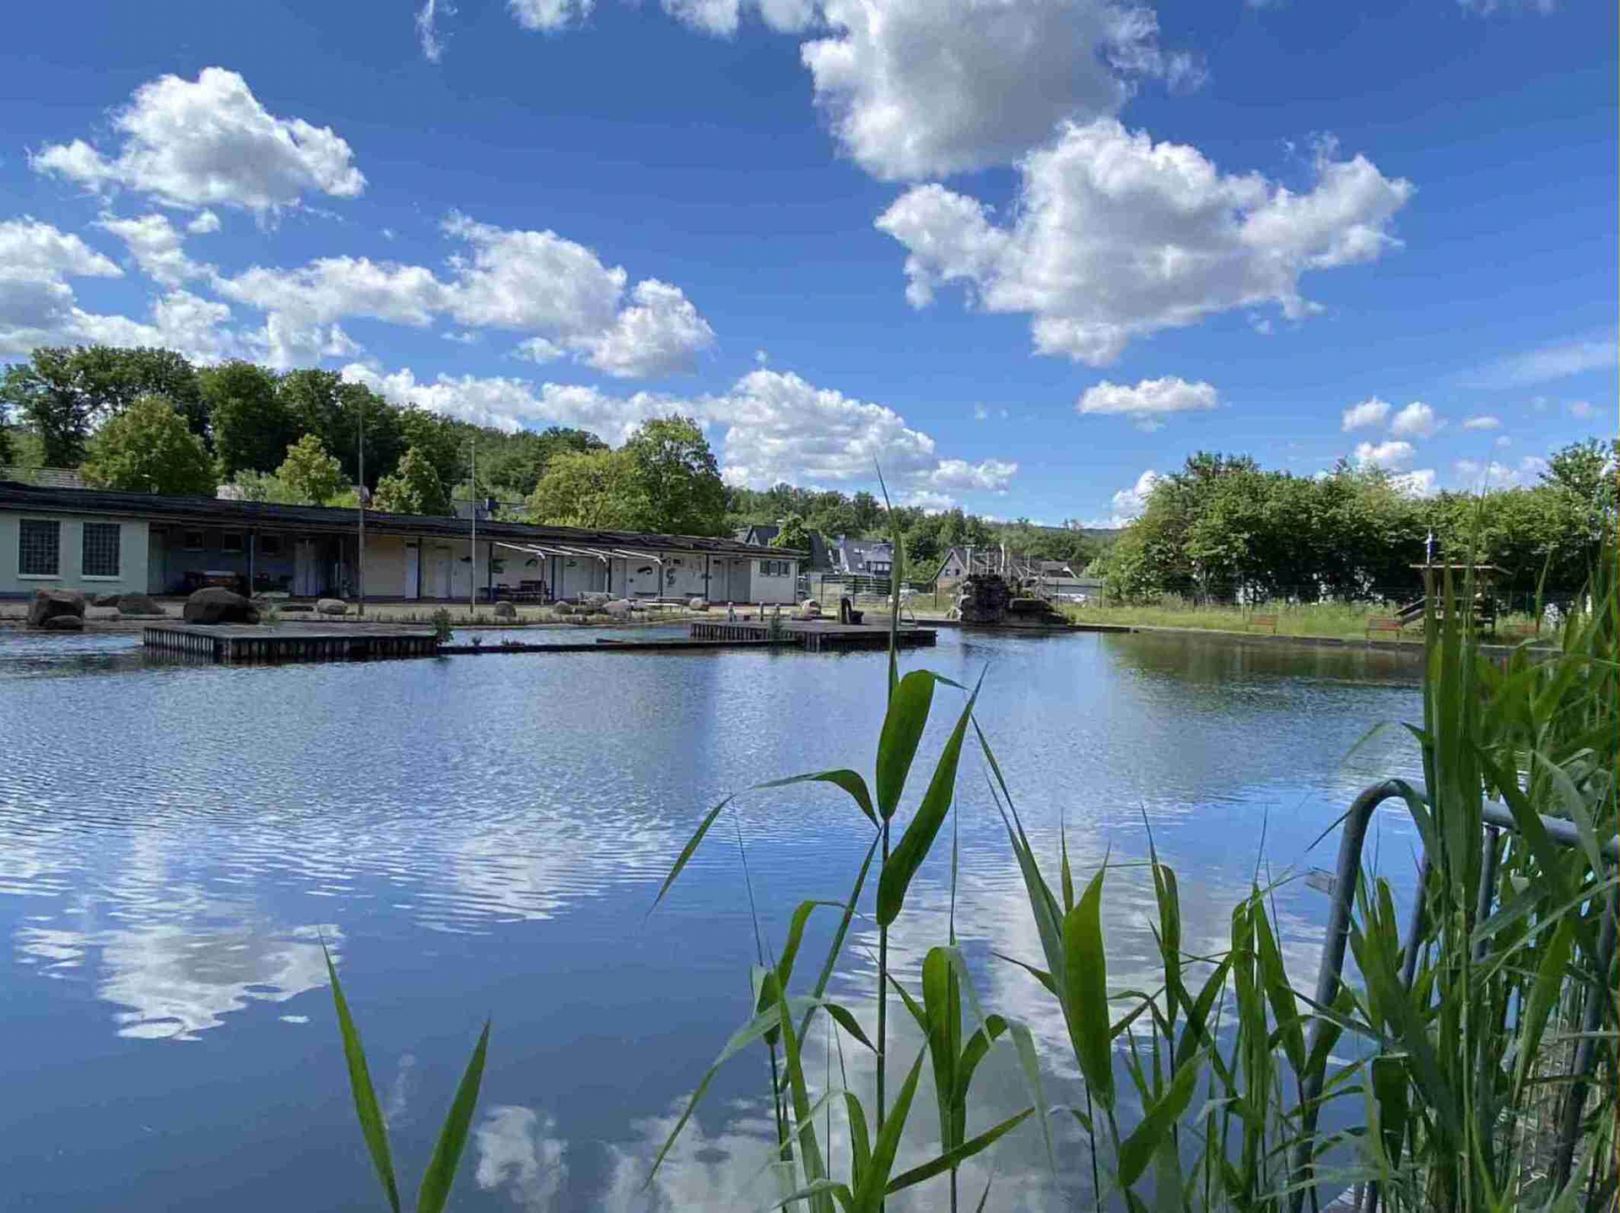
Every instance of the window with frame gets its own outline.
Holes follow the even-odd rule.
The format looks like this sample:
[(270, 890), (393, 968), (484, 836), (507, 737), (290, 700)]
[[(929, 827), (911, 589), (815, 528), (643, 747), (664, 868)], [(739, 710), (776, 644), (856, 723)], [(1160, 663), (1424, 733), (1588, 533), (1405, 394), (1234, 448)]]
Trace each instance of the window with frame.
[(282, 539), (279, 535), (266, 534), (258, 536), (258, 552), (265, 557), (273, 557), (280, 556), (283, 551)]
[(18, 555), (18, 573), (22, 576), (59, 577), (60, 553), (60, 523), (54, 520), (22, 519), (20, 523)]
[(182, 546), (186, 550), (201, 550), (204, 546), (204, 533), (200, 530), (186, 530), (183, 534)]
[(81, 574), (87, 577), (117, 577), (120, 572), (121, 526), (117, 523), (105, 523), (85, 522), (82, 529)]
[(221, 535), (221, 551), (228, 553), (241, 553), (244, 549), (244, 537), (241, 532), (227, 531)]

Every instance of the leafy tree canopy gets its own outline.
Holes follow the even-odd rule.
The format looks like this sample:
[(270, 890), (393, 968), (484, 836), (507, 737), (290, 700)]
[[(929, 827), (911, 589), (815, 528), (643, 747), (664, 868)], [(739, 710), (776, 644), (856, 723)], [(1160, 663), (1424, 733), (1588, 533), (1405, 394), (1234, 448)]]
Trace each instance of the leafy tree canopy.
[(424, 515), (442, 515), (450, 513), (450, 500), (432, 460), (416, 447), (407, 449), (393, 473), (379, 481), (373, 503), (376, 509), (387, 512)]
[(101, 427), (89, 444), (88, 455), (82, 469), (86, 481), (97, 488), (175, 494), (213, 494), (216, 484), (213, 465), (203, 444), (168, 400), (158, 395), (146, 395), (134, 401)]
[(338, 460), (328, 452), (315, 434), (306, 434), (287, 448), (285, 458), (275, 473), (276, 478), (301, 502), (319, 505), (325, 504), (340, 494), (348, 483)]

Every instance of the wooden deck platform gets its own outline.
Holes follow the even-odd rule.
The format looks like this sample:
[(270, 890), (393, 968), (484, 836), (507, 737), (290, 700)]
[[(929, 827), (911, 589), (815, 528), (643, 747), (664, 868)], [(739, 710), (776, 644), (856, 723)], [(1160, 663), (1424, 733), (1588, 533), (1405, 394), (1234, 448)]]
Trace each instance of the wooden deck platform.
[(177, 623), (149, 625), (141, 631), (144, 648), (220, 663), (245, 663), (299, 661), (347, 661), (434, 656), (441, 645), (431, 629), (352, 623), (326, 625), (295, 623), (248, 625), (206, 625)]
[[(694, 621), (689, 625), (691, 639), (696, 640), (737, 643), (752, 643), (785, 637), (798, 648), (813, 652), (887, 649), (889, 641), (889, 628), (885, 625), (852, 625), (820, 621), (798, 621), (783, 619), (751, 621)], [(938, 640), (934, 629), (903, 625), (896, 636), (899, 648), (932, 647)]]
[[(686, 651), (745, 648), (793, 648), (813, 652), (887, 649), (889, 628), (879, 625), (843, 625), (833, 622), (784, 620), (693, 621), (686, 638), (603, 638), (581, 642), (466, 644), (443, 644), (430, 629), (350, 622), (246, 625), (150, 624), (142, 629), (143, 647), (156, 653), (224, 664), (351, 661), (434, 656), (530, 653)], [(898, 645), (903, 648), (934, 646), (938, 634), (932, 629), (906, 625), (898, 631)]]

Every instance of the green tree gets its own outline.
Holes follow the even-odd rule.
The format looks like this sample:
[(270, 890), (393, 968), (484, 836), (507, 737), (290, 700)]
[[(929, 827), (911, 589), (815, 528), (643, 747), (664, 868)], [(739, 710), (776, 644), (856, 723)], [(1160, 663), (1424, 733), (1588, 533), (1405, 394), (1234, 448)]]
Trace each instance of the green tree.
[(29, 361), (7, 367), (0, 381), (0, 399), (38, 436), (42, 465), (49, 467), (76, 467), (82, 463), (94, 416), (93, 404), (83, 391), (73, 365), (73, 350), (63, 347), (44, 347), (33, 350)]
[(329, 454), (317, 435), (307, 433), (287, 448), (286, 456), (274, 475), (300, 501), (321, 506), (336, 497), (343, 491), (347, 483), (338, 460)]
[(525, 499), (532, 493), (554, 457), (560, 453), (600, 451), (608, 449), (607, 444), (594, 434), (580, 429), (553, 426), (541, 431), (522, 431), (506, 434), (495, 431), (466, 429), (478, 433), (478, 469), (480, 482), (492, 491)]
[(343, 424), (342, 409), (338, 396), (342, 381), (338, 373), (314, 369), (298, 369), (283, 374), (276, 385), (278, 396), (298, 435), (314, 435), (327, 452), (337, 449), (338, 433)]
[(340, 382), (335, 393), (337, 408), (337, 430), (329, 449), (338, 459), (350, 484), (359, 483), (358, 443), (363, 431), (365, 447), (365, 485), (374, 489), (383, 477), (392, 474), (408, 446), (402, 423), (402, 411), (363, 384)]
[[(407, 453), (414, 451), (431, 465), (447, 498), (451, 487), (462, 479), (465, 469), (467, 438), (452, 420), (414, 406), (398, 410), (399, 431), (407, 446)], [(466, 426), (467, 435), (481, 437), (483, 432), (476, 427)], [(404, 455), (395, 470), (396, 476), (403, 465)]]
[(145, 395), (158, 395), (168, 400), (196, 435), (208, 437), (209, 415), (202, 396), (198, 372), (184, 356), (172, 350), (149, 347), (124, 348), (98, 345), (76, 348), (69, 357), (69, 365), (80, 390), (89, 400), (94, 418), (103, 419), (119, 415)]
[(855, 523), (854, 532), (864, 536), (875, 534), (884, 527), (884, 511), (882, 505), (872, 493), (863, 490), (855, 493), (850, 500), (855, 514)]
[(790, 514), (782, 520), (777, 534), (771, 541), (770, 546), (800, 551), (808, 552), (811, 545), (810, 532), (803, 518), (796, 514)]
[(553, 457), (526, 505), (533, 522), (599, 529), (650, 530), (638, 467), (632, 455), (623, 448), (616, 450), (560, 453)]
[(431, 459), (412, 446), (402, 456), (394, 472), (379, 481), (374, 499), (375, 508), (387, 512), (422, 515), (444, 515), (450, 512), (449, 497)]
[(172, 494), (213, 494), (215, 487), (214, 467), (205, 447), (168, 400), (158, 395), (140, 396), (121, 413), (107, 421), (91, 440), (82, 470), (86, 481), (97, 488)]
[(207, 413), (221, 475), (228, 479), (241, 470), (270, 471), (278, 465), (288, 447), (299, 435), (298, 427), (278, 389), (277, 377), (265, 368), (245, 361), (230, 361), (198, 372), (201, 397)]
[(644, 503), (645, 529), (668, 534), (714, 535), (724, 533), (725, 494), (715, 457), (703, 432), (693, 419), (674, 414), (665, 418), (648, 420), (631, 435), (622, 449), (634, 466), (636, 487)]

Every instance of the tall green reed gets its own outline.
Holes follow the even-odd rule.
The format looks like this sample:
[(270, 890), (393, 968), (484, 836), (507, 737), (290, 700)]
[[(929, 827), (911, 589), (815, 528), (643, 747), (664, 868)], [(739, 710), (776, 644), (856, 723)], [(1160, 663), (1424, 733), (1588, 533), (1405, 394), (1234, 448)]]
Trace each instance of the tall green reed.
[[(969, 695), (898, 845), (888, 845), (938, 686), (952, 682), (921, 669), (901, 676), (891, 645), (889, 703), (878, 742), (872, 786), (851, 769), (819, 772), (761, 786), (820, 781), (843, 789), (873, 833), (850, 893), (839, 903), (803, 902), (793, 917), (783, 961), (755, 982), (755, 1012), (704, 1077), (666, 1152), (722, 1063), (756, 1041), (783, 1042), (787, 1064), (771, 1095), (782, 1111), (783, 1202), (818, 1209), (878, 1208), (885, 1196), (942, 1175), (955, 1208), (959, 1164), (1033, 1117), (1054, 1160), (1071, 1148), (1084, 1150), (1093, 1208), (1221, 1210), (1312, 1208), (1347, 1185), (1372, 1186), (1385, 1210), (1600, 1209), (1615, 1191), (1603, 1168), (1614, 1147), (1616, 1021), (1601, 950), (1601, 916), (1616, 890), (1602, 840), (1615, 837), (1620, 613), (1612, 577), (1598, 577), (1586, 608), (1566, 621), (1557, 650), (1524, 645), (1504, 657), (1476, 635), (1466, 607), (1474, 587), (1443, 587), (1453, 607), (1430, 613), (1421, 724), (1412, 726), (1426, 778), (1403, 792), (1427, 854), (1413, 934), (1387, 877), (1363, 878), (1356, 889), (1349, 938), (1355, 966), (1327, 1006), (1306, 998), (1285, 966), (1270, 886), (1257, 882), (1231, 912), (1226, 949), (1196, 956), (1184, 948), (1178, 880), (1148, 842), (1160, 974), (1149, 991), (1111, 985), (1102, 908), (1108, 861), (1078, 891), (1061, 830), (1056, 881), (1049, 880)], [(957, 776), (970, 729), (1036, 925), (1040, 958), (1003, 957), (1028, 972), (1056, 1004), (1080, 1083), (1080, 1103), (1051, 1106), (1029, 1028), (979, 1006), (954, 931), (923, 958), (920, 997), (892, 974), (886, 934), (957, 796)], [(825, 998), (876, 861), (877, 1041), (868, 1040), (851, 1010)], [(813, 1090), (804, 1070), (803, 1039), (819, 1010), (833, 1018), (834, 1045), (871, 1049), (879, 1086), (872, 1110), (850, 1088)], [(974, 1072), (993, 1050), (1010, 1045), (1025, 1075), (1031, 1106), (970, 1138)], [(937, 1155), (896, 1174), (898, 1135), (911, 1110), (927, 1054), (939, 1121)], [(1570, 1112), (1582, 1048), (1602, 1094), (1583, 1111), (1579, 1166), (1560, 1178), (1549, 1161), (1559, 1115)], [(839, 924), (809, 994), (789, 992), (805, 921), (821, 905), (838, 910)], [(923, 1045), (891, 1101), (885, 1083), (890, 988), (917, 1024)], [(852, 1149), (841, 1177), (814, 1119), (831, 1102), (841, 1107)], [(662, 898), (728, 801), (707, 816), (666, 879)], [(1581, 845), (1556, 846), (1543, 817), (1573, 821)], [(1516, 829), (1486, 828), (1485, 804), (1504, 804)]]
[[(323, 945), (323, 952), (343, 1046), (355, 1113), (374, 1169), (390, 1211), (398, 1213), (402, 1208), (386, 1120), (377, 1100), (359, 1030), (354, 1021), (333, 960)], [(415, 1213), (441, 1213), (447, 1205), (456, 1173), (469, 1134), (486, 1060), (491, 1023), (486, 1021), (456, 1091), (418, 1189)]]

